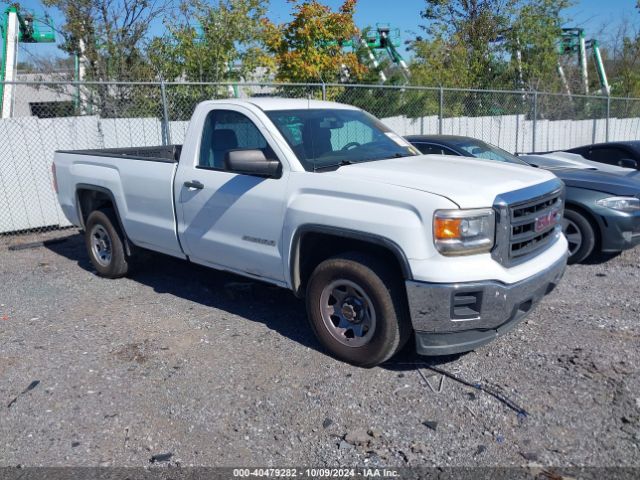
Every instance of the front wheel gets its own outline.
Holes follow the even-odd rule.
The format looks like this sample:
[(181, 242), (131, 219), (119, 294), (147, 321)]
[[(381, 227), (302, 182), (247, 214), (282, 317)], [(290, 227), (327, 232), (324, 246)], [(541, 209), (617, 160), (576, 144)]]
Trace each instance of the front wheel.
[(315, 335), (327, 350), (336, 357), (358, 366), (372, 367), (385, 361), (401, 349), (409, 337), (411, 329), (408, 317), (402, 279), (390, 266), (370, 256), (357, 253), (351, 253), (334, 257), (324, 261), (318, 265), (311, 276), (307, 290), (306, 301), (308, 317)]
[(574, 210), (566, 209), (564, 215), (562, 222), (563, 232), (568, 241), (569, 249), (569, 256), (568, 263), (572, 264), (579, 263), (587, 259), (593, 253), (596, 243), (596, 236), (594, 228), (590, 221), (581, 214)]

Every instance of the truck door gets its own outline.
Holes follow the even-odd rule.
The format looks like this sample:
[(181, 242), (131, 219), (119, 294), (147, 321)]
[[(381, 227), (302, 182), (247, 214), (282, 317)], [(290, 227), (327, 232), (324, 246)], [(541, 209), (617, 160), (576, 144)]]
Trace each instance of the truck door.
[(266, 178), (229, 171), (225, 166), (225, 156), (229, 150), (262, 150), (267, 159), (282, 161), (275, 152), (280, 152), (266, 128), (253, 112), (241, 106), (230, 105), (224, 109), (217, 108), (206, 113), (200, 143), (195, 152), (192, 165), (184, 165), (182, 158), (175, 182), (179, 234), (184, 250), (194, 262), (281, 282), (285, 281), (281, 245), (288, 169), (282, 168), (280, 178)]

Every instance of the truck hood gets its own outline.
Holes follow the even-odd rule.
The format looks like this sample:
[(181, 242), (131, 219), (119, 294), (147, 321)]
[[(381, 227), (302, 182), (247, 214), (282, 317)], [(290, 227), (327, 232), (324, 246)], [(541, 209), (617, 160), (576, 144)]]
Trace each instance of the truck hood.
[(542, 183), (556, 177), (552, 173), (531, 167), (473, 158), (437, 155), (423, 155), (360, 163), (340, 167), (334, 174), (424, 191), (445, 197), (457, 204), (461, 208), (475, 208), (492, 206), (496, 197), (500, 194)]

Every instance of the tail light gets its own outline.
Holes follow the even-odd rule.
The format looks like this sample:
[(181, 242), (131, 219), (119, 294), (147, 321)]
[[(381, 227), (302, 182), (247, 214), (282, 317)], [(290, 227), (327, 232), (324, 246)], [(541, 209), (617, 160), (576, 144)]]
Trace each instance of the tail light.
[(58, 185), (56, 172), (56, 168), (55, 163), (52, 163), (51, 169), (52, 173), (53, 188), (56, 194), (58, 194)]

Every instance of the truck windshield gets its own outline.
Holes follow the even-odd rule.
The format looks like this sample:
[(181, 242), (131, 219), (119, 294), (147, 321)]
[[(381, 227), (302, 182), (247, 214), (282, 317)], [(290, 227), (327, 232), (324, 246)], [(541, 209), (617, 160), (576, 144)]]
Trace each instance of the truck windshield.
[(336, 109), (302, 109), (298, 110), (279, 110), (265, 112), (284, 137), (306, 170), (315, 171), (355, 163), (418, 155), (418, 151), (400, 136), (394, 133), (374, 117), (360, 110)]

